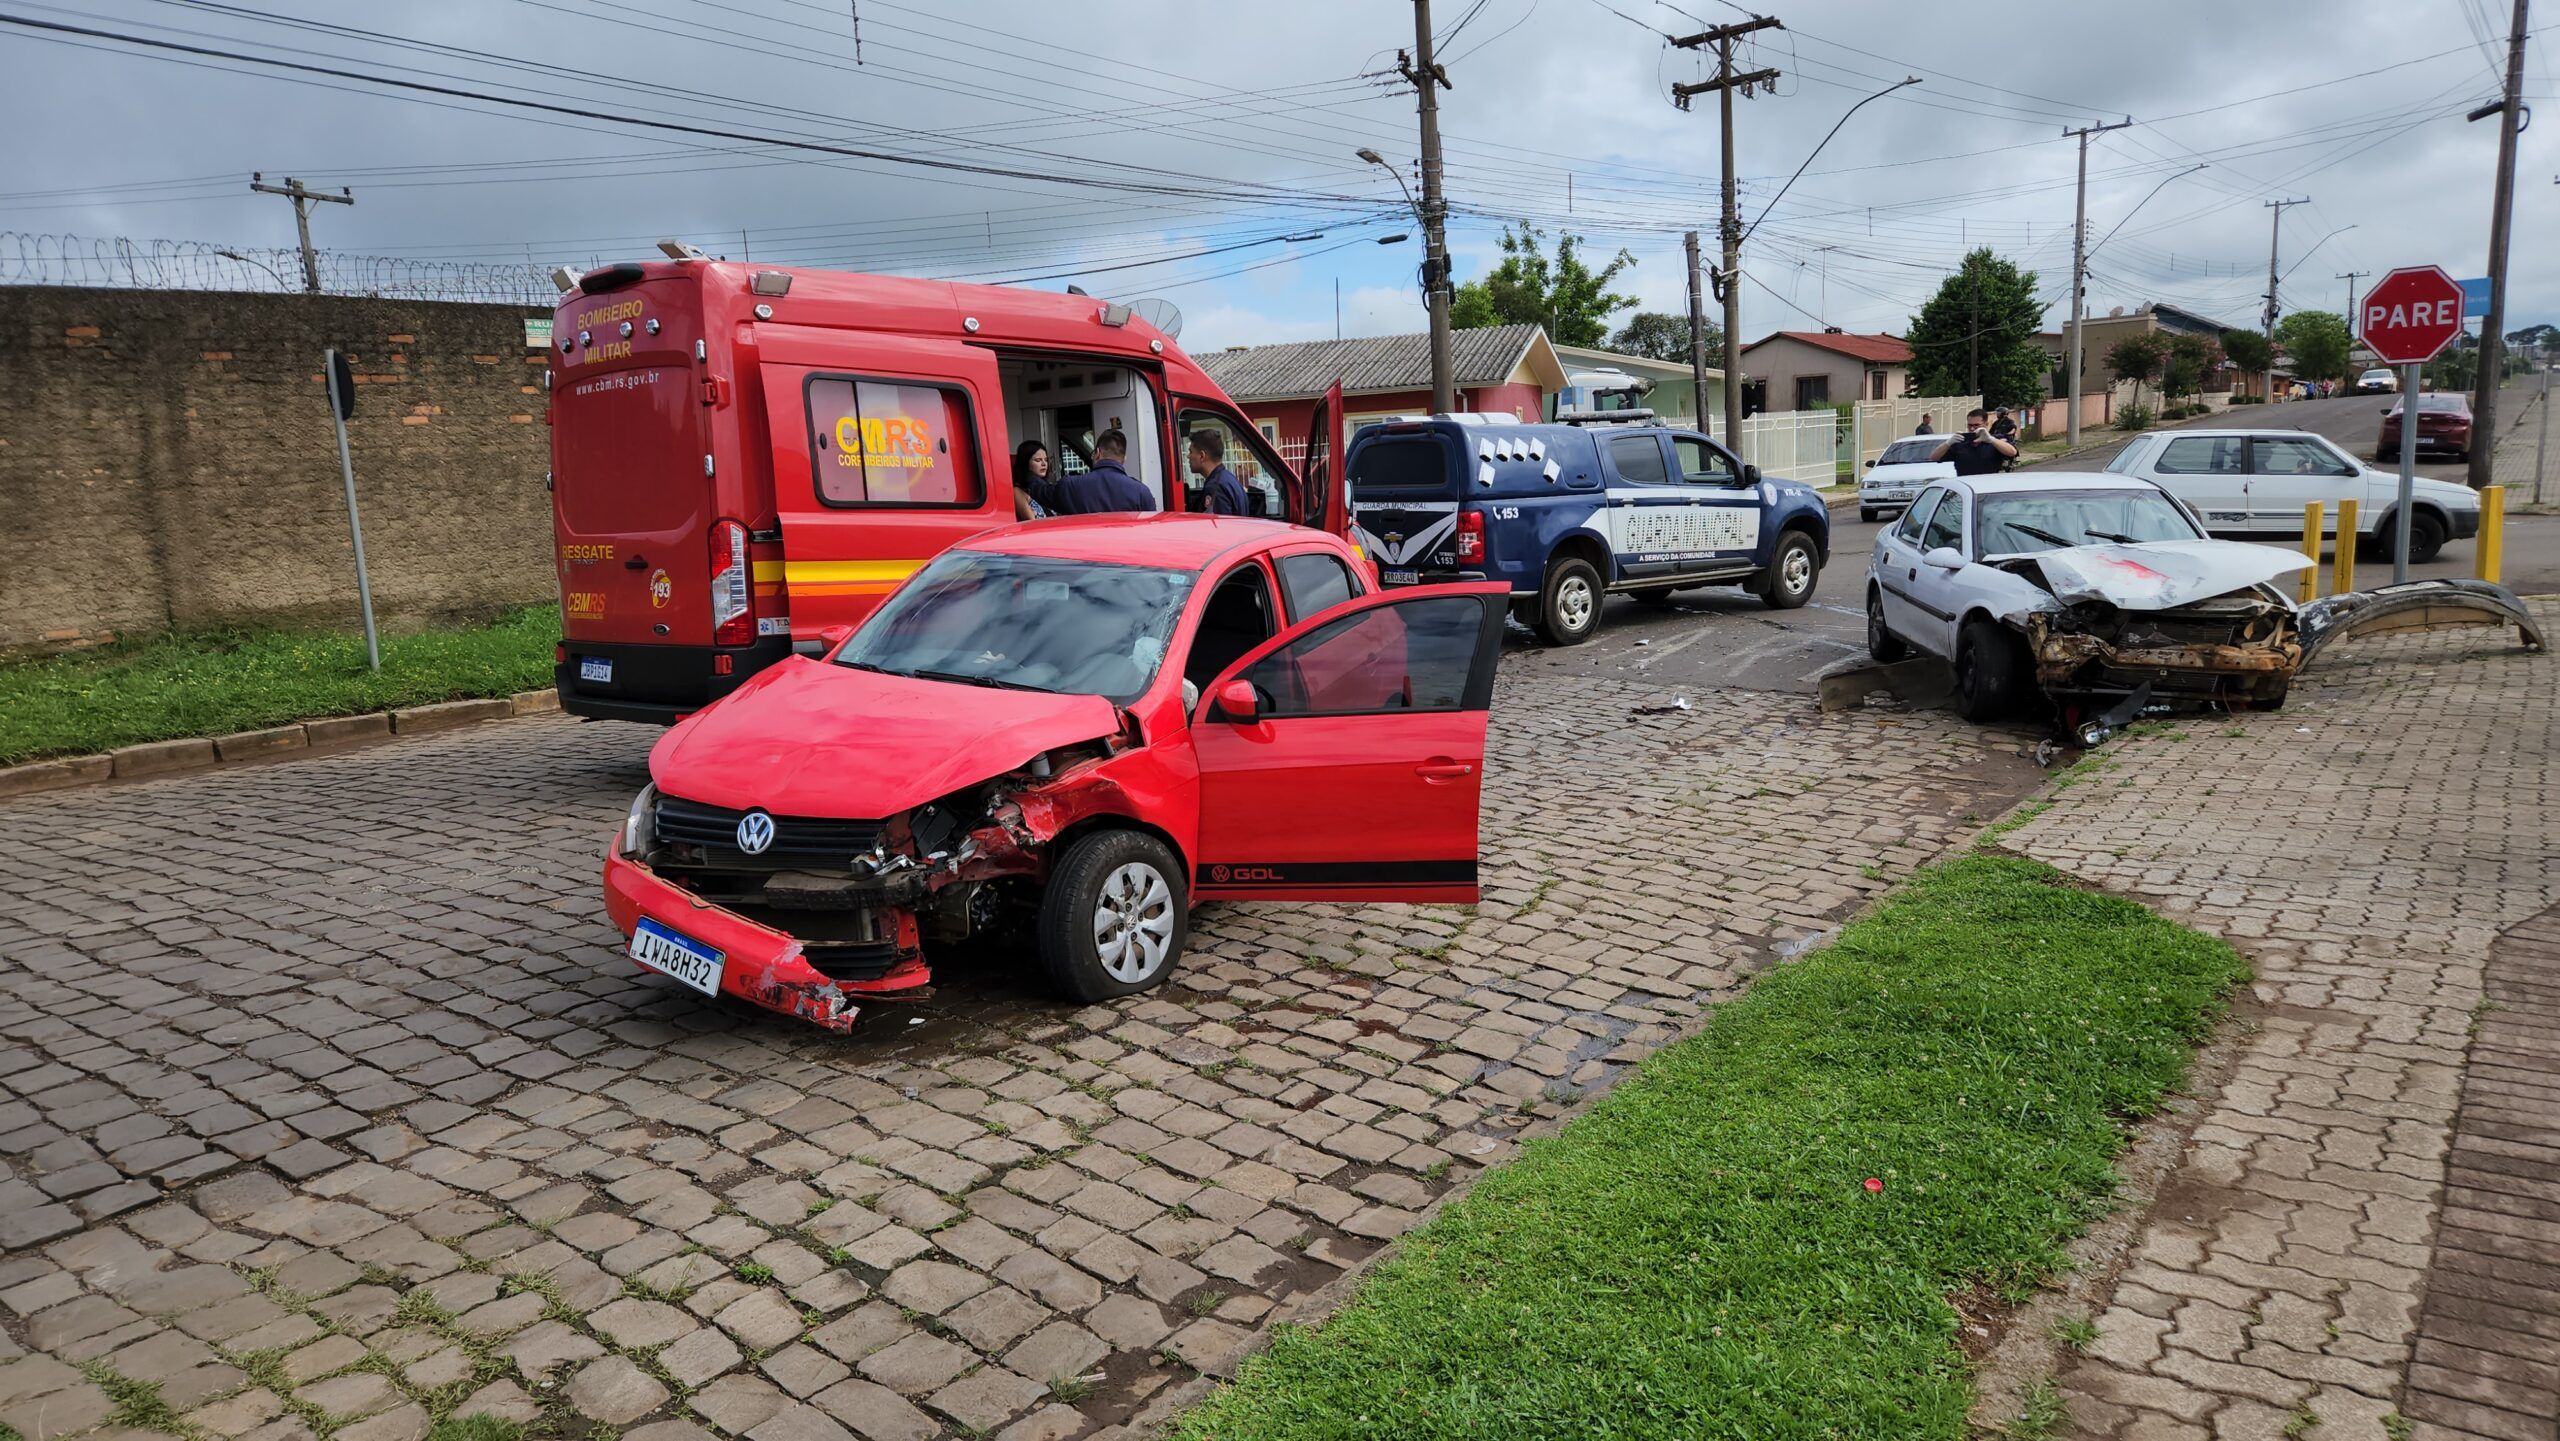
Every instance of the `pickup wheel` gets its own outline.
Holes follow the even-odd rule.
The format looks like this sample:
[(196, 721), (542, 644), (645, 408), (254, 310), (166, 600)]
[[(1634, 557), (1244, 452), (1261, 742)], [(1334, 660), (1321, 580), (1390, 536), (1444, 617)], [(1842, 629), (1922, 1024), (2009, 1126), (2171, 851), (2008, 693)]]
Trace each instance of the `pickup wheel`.
[(1908, 653), (1907, 643), (1891, 632), (1885, 618), (1879, 588), (1871, 584), (1868, 590), (1866, 604), (1866, 631), (1867, 645), (1871, 658), (1879, 664), (1891, 664), (1904, 659)]
[(1537, 629), (1549, 643), (1560, 646), (1576, 645), (1588, 640), (1597, 627), (1604, 593), (1598, 572), (1588, 561), (1572, 556), (1555, 561), (1549, 568), (1541, 594)]
[(1819, 577), (1820, 559), (1812, 538), (1800, 529), (1781, 533), (1760, 594), (1765, 606), (1778, 610), (1800, 608), (1812, 598)]
[(1054, 987), (1074, 1000), (1093, 1002), (1134, 994), (1160, 984), (1181, 954), (1187, 938), (1188, 903), (1184, 872), (1169, 847), (1153, 836), (1133, 830), (1113, 829), (1088, 833), (1071, 843), (1052, 871), (1037, 918), (1037, 952)]
[(1976, 619), (1966, 622), (1959, 632), (1955, 661), (1955, 697), (1959, 714), (1965, 719), (1978, 722), (2002, 718), (2015, 708), (2024, 670), (2023, 646), (2010, 632), (1990, 620)]

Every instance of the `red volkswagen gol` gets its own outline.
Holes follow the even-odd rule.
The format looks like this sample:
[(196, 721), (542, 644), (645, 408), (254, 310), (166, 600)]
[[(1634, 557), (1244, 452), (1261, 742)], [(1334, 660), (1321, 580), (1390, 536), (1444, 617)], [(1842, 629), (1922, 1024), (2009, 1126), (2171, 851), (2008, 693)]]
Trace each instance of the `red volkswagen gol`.
[(1057, 989), (1090, 1002), (1159, 984), (1181, 952), (1194, 899), (1471, 902), (1477, 898), (1478, 806), (1489, 702), (1507, 588), (1493, 583), (1371, 590), (1361, 556), (1338, 537), (1267, 521), (1175, 514), (1045, 520), (985, 534), (935, 558), (826, 654), (778, 663), (665, 735), (604, 867), (607, 907), (637, 961), (707, 995), (727, 994), (843, 1030), (864, 998), (915, 996), (931, 983), (925, 945), (1026, 930)]

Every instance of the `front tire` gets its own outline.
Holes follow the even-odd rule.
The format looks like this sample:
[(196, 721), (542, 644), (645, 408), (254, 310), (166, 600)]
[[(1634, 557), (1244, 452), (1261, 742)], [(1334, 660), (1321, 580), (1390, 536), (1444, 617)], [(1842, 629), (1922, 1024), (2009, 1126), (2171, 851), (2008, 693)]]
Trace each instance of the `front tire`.
[(1545, 640), (1556, 646), (1573, 646), (1587, 641), (1597, 628), (1604, 593), (1598, 571), (1587, 560), (1568, 556), (1551, 564), (1541, 595), (1537, 628)]
[(1188, 903), (1186, 878), (1172, 850), (1156, 837), (1133, 830), (1113, 829), (1088, 833), (1071, 843), (1052, 871), (1040, 905), (1036, 948), (1052, 985), (1069, 998), (1090, 1003), (1134, 994), (1161, 984), (1179, 958), (1187, 939)]
[(1867, 597), (1867, 648), (1872, 659), (1880, 664), (1891, 664), (1905, 659), (1909, 652), (1907, 643), (1890, 631), (1884, 613), (1879, 589), (1871, 584)]
[(1820, 557), (1811, 537), (1801, 530), (1791, 530), (1782, 533), (1765, 578), (1765, 587), (1760, 593), (1765, 605), (1772, 610), (1799, 609), (1811, 599), (1819, 579)]
[(1859, 512), (1861, 521), (1865, 523), (1873, 523), (1878, 520), (1881, 512), (1874, 508), (1862, 506)]
[(1966, 622), (1959, 632), (1955, 661), (1956, 681), (1955, 691), (1958, 713), (1968, 721), (1983, 722), (2002, 718), (2016, 708), (2024, 668), (2021, 644), (2006, 630), (1992, 621), (1977, 618)]

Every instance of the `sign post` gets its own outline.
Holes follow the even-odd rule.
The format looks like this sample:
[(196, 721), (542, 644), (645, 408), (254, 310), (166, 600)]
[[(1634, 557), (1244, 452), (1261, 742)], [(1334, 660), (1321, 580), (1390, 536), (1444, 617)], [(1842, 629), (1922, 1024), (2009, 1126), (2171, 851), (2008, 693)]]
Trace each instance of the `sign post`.
[(344, 485), (370, 671), (380, 672), (378, 637), (371, 598), (346, 426), (353, 411), (354, 399), (352, 371), (342, 352), (333, 347), (324, 351), (324, 367), (329, 391)]
[(2420, 367), (2460, 333), (2465, 306), (2465, 290), (2440, 268), (2432, 265), (2395, 269), (2369, 290), (2356, 317), (2358, 334), (2379, 359), (2400, 369), (2401, 454), (2397, 497), (2391, 519), (2394, 584), (2406, 582), (2409, 551), (2409, 517), (2412, 512), (2417, 433), (2420, 421)]

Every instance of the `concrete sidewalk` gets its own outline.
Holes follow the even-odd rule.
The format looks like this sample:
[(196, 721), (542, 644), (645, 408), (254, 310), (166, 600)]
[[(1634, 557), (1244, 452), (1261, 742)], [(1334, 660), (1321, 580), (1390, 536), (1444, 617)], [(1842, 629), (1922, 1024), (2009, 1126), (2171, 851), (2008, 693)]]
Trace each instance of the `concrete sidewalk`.
[(2109, 749), (2103, 771), (2008, 839), (2012, 847), (2232, 941), (2257, 968), (2235, 1067), (2200, 1097), (2193, 1137), (2143, 1222), (2097, 1319), (2098, 1340), (2058, 1378), (2078, 1434), (2116, 1438), (2552, 1438), (2560, 1414), (2560, 1093), (2547, 1074), (2560, 1042), (2560, 946), (2550, 908), (2560, 901), (2559, 664), (2515, 647), (2513, 633), (2464, 630), (2351, 643), (2304, 677), (2283, 714), (2187, 722)]

